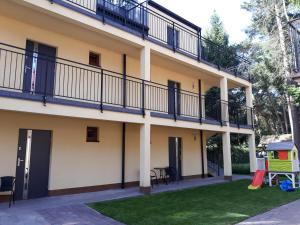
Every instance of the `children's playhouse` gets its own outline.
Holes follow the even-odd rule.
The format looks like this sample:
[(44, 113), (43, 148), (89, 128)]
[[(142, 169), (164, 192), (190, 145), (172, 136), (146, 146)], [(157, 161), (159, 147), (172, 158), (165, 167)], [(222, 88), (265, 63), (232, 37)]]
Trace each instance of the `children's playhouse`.
[(298, 150), (293, 141), (285, 141), (283, 142), (277, 142), (269, 143), (266, 149), (267, 155), (267, 159), (259, 158), (257, 162), (264, 162), (263, 168), (259, 167), (254, 176), (252, 183), (248, 188), (251, 189), (256, 189), (261, 187), (264, 181), (265, 174), (268, 173), (268, 177), (269, 185), (272, 186), (274, 180), (278, 185), (278, 175), (285, 176), (291, 183), (293, 188), (296, 188), (296, 179), (298, 179), (298, 187), (300, 187), (300, 174), (299, 165)]
[(293, 188), (296, 188), (296, 178), (298, 178), (298, 188), (300, 184), (299, 179), (300, 181), (298, 150), (293, 141), (288, 141), (284, 142), (278, 142), (270, 143), (266, 149), (267, 153), (268, 164), (269, 186), (272, 186), (272, 181), (275, 177), (277, 179), (278, 175), (283, 175), (287, 177), (291, 182)]
[(298, 150), (295, 145), (292, 141), (288, 141), (290, 142), (278, 142), (270, 143), (267, 148), (268, 168), (269, 171), (278, 172), (299, 172), (299, 167)]

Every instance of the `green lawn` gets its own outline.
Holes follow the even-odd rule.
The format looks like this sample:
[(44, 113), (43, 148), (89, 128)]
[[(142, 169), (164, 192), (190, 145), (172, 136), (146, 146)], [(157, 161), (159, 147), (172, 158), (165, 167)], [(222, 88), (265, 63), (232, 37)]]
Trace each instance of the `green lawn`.
[(212, 224), (233, 224), (241, 221), (247, 218), (300, 198), (300, 189), (292, 193), (283, 192), (277, 187), (271, 188), (267, 187), (254, 191), (249, 191), (246, 187), (250, 184), (250, 180), (242, 180), (234, 182), (195, 188), (180, 191), (157, 194), (153, 195), (120, 200), (105, 202), (91, 204), (90, 206), (103, 214), (129, 225), (192, 225), (203, 224), (207, 225)]

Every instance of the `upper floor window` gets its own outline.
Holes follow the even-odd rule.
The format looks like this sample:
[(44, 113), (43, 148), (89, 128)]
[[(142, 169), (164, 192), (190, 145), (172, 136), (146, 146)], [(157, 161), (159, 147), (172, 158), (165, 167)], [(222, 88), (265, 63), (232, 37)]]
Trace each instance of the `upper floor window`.
[(101, 65), (101, 61), (100, 63), (101, 57), (101, 55), (97, 53), (91, 52), (89, 52), (89, 65), (95, 66), (98, 67), (102, 66)]
[(174, 27), (168, 26), (167, 29), (167, 44), (171, 46), (173, 46), (173, 42), (175, 44), (175, 48), (179, 48), (179, 41), (180, 43), (179, 36), (179, 30), (175, 29), (175, 32), (173, 28)]

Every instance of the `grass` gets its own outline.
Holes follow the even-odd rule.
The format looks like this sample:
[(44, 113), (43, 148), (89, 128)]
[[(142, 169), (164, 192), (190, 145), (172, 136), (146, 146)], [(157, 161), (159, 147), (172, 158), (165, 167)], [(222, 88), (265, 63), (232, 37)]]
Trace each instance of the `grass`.
[(240, 163), (242, 164), (232, 164), (232, 172), (235, 174), (243, 174), (247, 175), (250, 174), (250, 164), (248, 163), (242, 163), (244, 164)]
[(277, 187), (265, 187), (259, 190), (253, 191), (248, 190), (247, 187), (250, 183), (250, 180), (233, 181), (234, 182), (182, 190), (183, 191), (170, 192), (126, 199), (90, 204), (91, 207), (105, 215), (113, 218), (128, 225), (192, 225), (203, 224), (207, 225), (214, 224), (233, 224), (244, 220), (250, 217), (300, 198), (300, 190), (289, 193), (283, 192)]

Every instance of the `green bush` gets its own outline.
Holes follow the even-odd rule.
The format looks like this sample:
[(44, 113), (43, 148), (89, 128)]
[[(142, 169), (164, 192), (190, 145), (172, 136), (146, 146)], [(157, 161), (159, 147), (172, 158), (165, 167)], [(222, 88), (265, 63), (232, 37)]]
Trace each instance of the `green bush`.
[(232, 160), (233, 164), (242, 164), (249, 163), (249, 150), (247, 146), (245, 145), (232, 145), (231, 152), (232, 150)]
[(233, 174), (244, 174), (246, 175), (250, 174), (250, 167), (249, 163), (241, 163), (239, 164), (232, 164), (232, 170)]

